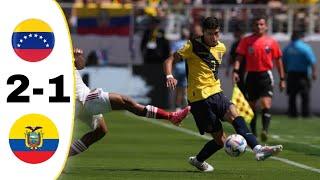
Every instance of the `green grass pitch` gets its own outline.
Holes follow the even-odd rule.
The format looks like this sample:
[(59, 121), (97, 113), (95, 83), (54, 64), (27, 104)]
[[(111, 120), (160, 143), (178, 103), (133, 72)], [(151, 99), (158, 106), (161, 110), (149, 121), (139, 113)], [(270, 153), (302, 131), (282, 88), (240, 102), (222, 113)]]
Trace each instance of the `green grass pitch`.
[[(97, 143), (91, 146), (88, 151), (69, 159), (65, 168), (59, 179), (63, 180), (84, 179), (128, 179), (132, 180), (157, 179), (179, 179), (183, 180), (190, 179), (214, 179), (229, 180), (233, 179), (256, 180), (274, 180), (278, 179), (289, 180), (320, 180), (320, 173), (294, 166), (277, 160), (269, 159), (263, 162), (257, 162), (251, 152), (246, 152), (243, 156), (236, 158), (229, 157), (222, 149), (207, 161), (214, 166), (215, 170), (210, 173), (201, 173), (187, 163), (188, 157), (197, 153), (207, 141), (198, 136), (188, 134), (156, 124), (144, 121), (139, 117), (132, 115), (123, 111), (119, 111), (106, 114), (106, 121), (110, 132), (101, 140)], [(320, 171), (320, 118), (300, 119), (289, 119), (285, 116), (274, 115), (272, 120), (270, 133), (272, 137), (267, 143), (270, 144), (284, 144), (284, 150), (279, 157), (314, 168)], [(78, 138), (84, 133), (89, 130), (82, 122), (76, 120), (74, 137)], [(183, 122), (182, 128), (197, 132), (194, 122), (191, 115)], [(230, 124), (224, 123), (224, 128), (229, 134), (234, 132)], [(260, 118), (257, 124), (261, 124)]]

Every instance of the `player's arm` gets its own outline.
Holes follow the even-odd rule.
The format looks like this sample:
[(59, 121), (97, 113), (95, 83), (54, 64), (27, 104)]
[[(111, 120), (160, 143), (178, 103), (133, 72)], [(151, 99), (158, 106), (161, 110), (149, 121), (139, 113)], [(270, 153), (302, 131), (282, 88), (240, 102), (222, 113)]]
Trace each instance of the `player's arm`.
[(227, 66), (225, 75), (228, 77), (230, 73), (230, 71), (232, 68), (234, 64), (236, 55), (236, 49), (237, 47), (235, 43), (234, 42), (231, 46), (228, 59), (227, 60)]
[(282, 52), (279, 45), (277, 41), (274, 41), (273, 45), (272, 46), (272, 54), (274, 58), (277, 69), (279, 76), (280, 80), (279, 85), (280, 91), (282, 91), (284, 90), (286, 86), (285, 77), (284, 64), (283, 66), (282, 56), (283, 58)]
[(247, 38), (242, 38), (244, 39), (241, 39), (236, 49), (236, 56), (235, 61), (233, 65), (233, 69), (232, 78), (234, 84), (238, 82), (240, 79), (239, 75), (240, 65), (241, 63), (244, 59), (246, 55), (248, 47), (247, 42)]
[(239, 75), (239, 71), (241, 62), (243, 61), (244, 57), (243, 55), (237, 54), (233, 67), (233, 76), (232, 74), (233, 82), (234, 84), (238, 82), (240, 80)]
[(315, 80), (317, 79), (317, 68), (316, 64), (313, 64), (312, 67), (312, 79)]
[(230, 70), (234, 63), (232, 58), (230, 54), (228, 58), (227, 65), (225, 75), (228, 77), (230, 73)]
[(173, 77), (172, 72), (173, 63), (177, 61), (179, 61), (183, 58), (177, 53), (173, 53), (175, 54), (171, 55), (164, 61), (163, 66), (164, 72), (166, 76), (166, 85), (168, 88), (175, 89), (177, 82), (177, 80)]
[(283, 63), (281, 57), (279, 57), (275, 62), (277, 69), (280, 79), (280, 81), (279, 85), (280, 91), (283, 91), (284, 90), (286, 86), (285, 79), (285, 73)]
[(75, 66), (77, 70), (80, 70), (84, 68), (85, 66), (85, 59), (83, 54), (83, 50), (78, 48), (74, 48), (73, 52), (74, 54), (75, 62)]
[(312, 47), (309, 47), (306, 52), (306, 56), (311, 65), (312, 71), (312, 79), (315, 80), (317, 79), (317, 68), (316, 63), (317, 65), (317, 60), (313, 50), (312, 51)]

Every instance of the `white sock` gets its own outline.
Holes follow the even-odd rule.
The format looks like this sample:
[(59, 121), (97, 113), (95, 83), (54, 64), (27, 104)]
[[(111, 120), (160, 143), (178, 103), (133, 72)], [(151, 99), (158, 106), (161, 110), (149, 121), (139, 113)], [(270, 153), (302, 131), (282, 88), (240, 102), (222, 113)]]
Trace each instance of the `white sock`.
[(261, 145), (256, 145), (253, 149), (254, 154), (255, 153), (258, 153), (262, 147)]
[(148, 105), (145, 107), (147, 111), (146, 116), (148, 118), (156, 118), (156, 113), (157, 115), (158, 108), (151, 105)]

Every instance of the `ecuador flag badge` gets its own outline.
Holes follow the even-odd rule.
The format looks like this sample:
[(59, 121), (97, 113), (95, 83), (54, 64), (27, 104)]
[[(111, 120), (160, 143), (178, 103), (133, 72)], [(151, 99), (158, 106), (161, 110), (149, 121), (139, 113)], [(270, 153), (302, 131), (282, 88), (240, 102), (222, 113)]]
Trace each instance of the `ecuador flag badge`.
[(55, 41), (54, 34), (51, 28), (48, 24), (41, 20), (37, 19), (28, 19), (18, 24), (13, 33), (12, 38), (12, 45), (16, 54), (24, 60), (31, 62), (37, 62), (42, 60), (49, 56), (54, 46)]
[(56, 127), (50, 119), (43, 115), (39, 114), (29, 114), (23, 116), (16, 121), (12, 127), (10, 133), (9, 138), (9, 142), (11, 149), (16, 157), (23, 161), (27, 163), (34, 164), (41, 163), (51, 158), (55, 152), (58, 146), (59, 142), (59, 137), (58, 132)]

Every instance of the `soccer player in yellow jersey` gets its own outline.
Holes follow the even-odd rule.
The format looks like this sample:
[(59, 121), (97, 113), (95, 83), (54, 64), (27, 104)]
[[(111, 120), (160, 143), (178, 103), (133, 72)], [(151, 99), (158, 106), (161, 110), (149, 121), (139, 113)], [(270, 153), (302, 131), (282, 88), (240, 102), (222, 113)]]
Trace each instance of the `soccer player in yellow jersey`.
[(166, 83), (167, 87), (174, 89), (178, 81), (172, 76), (172, 65), (174, 61), (186, 60), (187, 67), (188, 89), (187, 91), (189, 104), (191, 107), (191, 112), (201, 135), (208, 133), (212, 135), (213, 139), (205, 144), (205, 145), (197, 155), (189, 158), (189, 163), (202, 171), (206, 172), (213, 171), (213, 167), (204, 161), (223, 147), (226, 136), (222, 127), (221, 121), (226, 121), (233, 125), (236, 132), (244, 137), (249, 145), (253, 150), (258, 161), (263, 160), (282, 151), (282, 145), (272, 146), (261, 146), (257, 141), (255, 136), (248, 129), (243, 118), (238, 113), (235, 106), (230, 102), (222, 92), (220, 81), (218, 77), (218, 68), (222, 61), (222, 57), (226, 50), (225, 45), (218, 40), (219, 39), (220, 27), (218, 19), (214, 17), (208, 17), (202, 22), (203, 36), (189, 40), (182, 49), (179, 50), (167, 59), (164, 63), (164, 70), (167, 79)]

